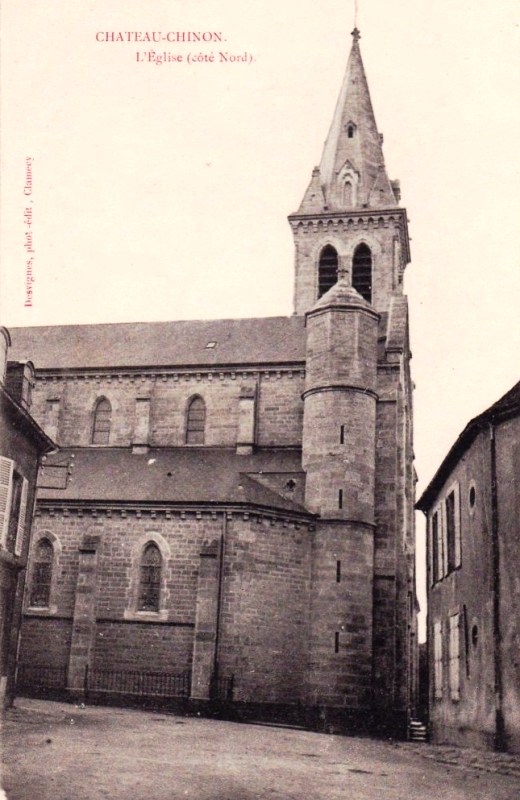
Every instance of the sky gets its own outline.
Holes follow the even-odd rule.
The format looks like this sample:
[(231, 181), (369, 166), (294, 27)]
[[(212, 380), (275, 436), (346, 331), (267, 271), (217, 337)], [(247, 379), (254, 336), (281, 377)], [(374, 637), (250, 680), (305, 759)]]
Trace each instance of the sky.
[[(69, 0), (65, 3), (7, 0), (2, 3), (2, 146), (0, 316), (6, 326), (291, 315), (294, 255), (287, 215), (297, 210), (328, 131), (347, 61), (356, 0)], [(520, 2), (509, 0), (357, 0), (361, 50), (390, 178), (399, 178), (410, 223), (412, 261), (406, 271), (405, 288), (410, 304), (418, 494), (423, 490), (464, 425), (520, 380), (520, 235)], [(147, 43), (103, 41), (108, 31), (217, 32), (223, 41)], [(32, 306), (25, 305), (27, 272), (32, 279)], [(28, 162), (31, 167), (31, 195), (24, 195)], [(156, 63), (163, 52), (178, 60)], [(423, 536), (422, 519), (418, 519), (419, 545)]]

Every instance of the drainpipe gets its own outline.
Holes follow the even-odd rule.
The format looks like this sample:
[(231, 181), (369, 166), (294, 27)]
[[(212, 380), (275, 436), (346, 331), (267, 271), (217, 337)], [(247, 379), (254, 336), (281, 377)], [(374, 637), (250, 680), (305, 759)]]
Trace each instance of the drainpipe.
[(491, 484), (491, 510), (492, 514), (491, 525), (492, 566), (493, 572), (493, 633), (494, 655), (494, 682), (495, 704), (495, 751), (506, 751), (506, 741), (503, 711), (503, 698), (501, 638), (500, 599), (500, 553), (498, 496), (496, 458), (496, 444), (495, 427), (491, 421), (489, 425), (490, 447)]

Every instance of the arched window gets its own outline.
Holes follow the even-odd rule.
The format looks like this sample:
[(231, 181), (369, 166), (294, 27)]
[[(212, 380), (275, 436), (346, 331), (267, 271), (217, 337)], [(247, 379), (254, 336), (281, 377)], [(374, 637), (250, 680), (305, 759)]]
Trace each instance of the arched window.
[(349, 126), (348, 124), (347, 132), (348, 138), (353, 138), (354, 136), (354, 132), (355, 130), (354, 125), (350, 124)]
[(356, 249), (353, 256), (352, 273), (352, 285), (368, 303), (372, 301), (372, 256), (369, 248), (365, 243), (361, 243)]
[(48, 608), (50, 605), (52, 574), (54, 555), (53, 547), (51, 543), (48, 539), (44, 538), (39, 541), (36, 547), (34, 557), (30, 598), (30, 607)]
[(162, 557), (159, 548), (153, 542), (149, 542), (145, 546), (142, 553), (140, 565), (139, 584), (138, 611), (143, 611), (158, 612), (160, 605), (160, 596), (161, 574)]
[(109, 444), (111, 422), (111, 406), (109, 401), (105, 398), (102, 398), (97, 401), (94, 412), (94, 416), (92, 432), (92, 444)]
[(186, 444), (204, 444), (205, 424), (206, 413), (205, 404), (203, 400), (199, 395), (190, 400), (187, 411), (186, 430)]
[(330, 245), (326, 245), (321, 252), (319, 260), (319, 275), (318, 298), (323, 295), (337, 282), (338, 274), (338, 256), (336, 250)]

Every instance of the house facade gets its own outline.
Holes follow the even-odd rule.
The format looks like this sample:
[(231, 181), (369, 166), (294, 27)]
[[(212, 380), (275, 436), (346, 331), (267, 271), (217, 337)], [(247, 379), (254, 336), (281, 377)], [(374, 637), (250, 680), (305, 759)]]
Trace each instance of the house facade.
[(39, 327), (12, 331), (17, 353), (32, 345), (38, 366), (33, 408), (39, 421), (75, 466), (65, 485), (49, 463), (39, 499), (19, 658), (21, 669), (31, 664), (62, 671), (69, 692), (81, 691), (87, 674), (135, 672), (186, 675), (190, 702), (207, 703), (218, 680), (233, 680), (234, 709), (246, 716), (291, 716), (344, 729), (384, 729), (401, 735), (414, 708), (417, 683), (413, 450), (407, 304), (403, 289), (403, 273), (410, 258), (406, 210), (399, 205), (399, 183), (388, 178), (360, 52), (359, 33), (356, 29), (343, 85), (319, 167), (315, 168), (300, 207), (289, 219), (295, 242), (295, 315), (276, 318)]
[(520, 382), (485, 412), (469, 422), (449, 452), (417, 505), (428, 517), (428, 641), (430, 726), (433, 740), (520, 752), (520, 497)]
[(13, 692), (17, 648), (21, 622), (22, 602), (39, 463), (42, 457), (56, 448), (53, 443), (31, 416), (31, 394), (34, 381), (34, 367), (30, 361), (16, 362), (8, 361), (8, 353), (11, 340), (8, 330), (0, 327), (0, 707), (9, 702)]

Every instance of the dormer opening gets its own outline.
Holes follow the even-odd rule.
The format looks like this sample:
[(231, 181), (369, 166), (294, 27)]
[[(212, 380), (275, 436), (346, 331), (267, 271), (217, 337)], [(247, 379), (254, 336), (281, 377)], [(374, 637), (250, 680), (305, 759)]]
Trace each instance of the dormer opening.
[(318, 275), (318, 297), (322, 296), (338, 281), (338, 254), (334, 247), (330, 245), (326, 245), (322, 250), (319, 258)]
[(354, 253), (352, 265), (352, 285), (364, 299), (371, 303), (372, 301), (372, 256), (370, 248), (364, 243), (360, 243)]

